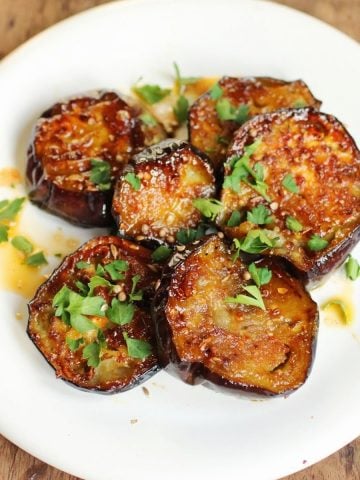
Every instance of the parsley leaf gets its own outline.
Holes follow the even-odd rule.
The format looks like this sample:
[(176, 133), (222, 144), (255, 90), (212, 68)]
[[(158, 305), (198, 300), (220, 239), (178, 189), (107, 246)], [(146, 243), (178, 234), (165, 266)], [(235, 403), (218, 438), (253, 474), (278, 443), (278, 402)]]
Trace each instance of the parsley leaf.
[(347, 278), (352, 279), (350, 280), (355, 281), (360, 275), (360, 267), (358, 262), (355, 258), (350, 255), (349, 255), (347, 260), (345, 264), (345, 270)]
[(113, 285), (107, 280), (100, 276), (96, 275), (92, 277), (91, 278), (88, 284), (89, 290), (89, 295), (92, 295), (96, 287), (103, 286), (109, 288), (113, 288)]
[(154, 262), (161, 262), (165, 260), (171, 255), (172, 251), (172, 249), (164, 245), (161, 245), (152, 252), (151, 257)]
[(139, 117), (142, 122), (148, 126), (153, 127), (158, 125), (158, 123), (157, 121), (150, 113), (146, 112), (139, 116)]
[(105, 265), (104, 269), (110, 276), (113, 281), (119, 280), (123, 280), (125, 277), (124, 272), (128, 270), (129, 269), (129, 265), (127, 261), (121, 260), (115, 260), (110, 263), (106, 265)]
[(255, 263), (251, 263), (248, 268), (248, 270), (252, 278), (255, 283), (259, 288), (263, 285), (269, 283), (272, 277), (272, 271), (267, 268), (256, 267)]
[(12, 201), (5, 200), (1, 202), (0, 203), (0, 220), (2, 221), (4, 220), (9, 221), (14, 220), (14, 219), (20, 210), (25, 200), (24, 196), (23, 198), (17, 198)]
[(100, 296), (92, 297), (83, 297), (75, 292), (70, 291), (69, 296), (69, 305), (65, 309), (70, 315), (70, 323), (72, 327), (80, 333), (84, 333), (90, 330), (93, 330), (97, 328), (93, 322), (84, 315), (94, 315), (104, 317), (104, 314), (101, 308), (105, 303), (104, 299)]
[(82, 294), (83, 296), (87, 296), (89, 292), (89, 287), (80, 281), (79, 280), (75, 282), (75, 285), (78, 289), (81, 295)]
[(244, 216), (244, 212), (237, 211), (233, 211), (231, 214), (231, 215), (228, 220), (226, 225), (229, 227), (235, 227), (239, 226)]
[(243, 289), (251, 295), (240, 294), (235, 297), (227, 297), (225, 300), (226, 303), (237, 303), (246, 305), (255, 306), (263, 310), (266, 310), (260, 291), (258, 287), (254, 285), (248, 286), (243, 286)]
[(147, 84), (149, 85), (145, 85), (137, 87), (133, 87), (134, 92), (139, 96), (142, 100), (151, 105), (157, 103), (170, 94), (171, 90), (169, 89), (163, 89), (158, 85), (151, 85)]
[(126, 332), (123, 333), (123, 334), (127, 347), (128, 351), (128, 355), (133, 358), (135, 358), (144, 359), (150, 355), (152, 351), (152, 347), (151, 346), (147, 341), (130, 338)]
[(249, 118), (250, 116), (249, 112), (250, 112), (249, 106), (245, 104), (241, 104), (235, 112), (235, 121), (241, 125), (246, 122)]
[(67, 325), (70, 325), (70, 316), (66, 309), (69, 304), (69, 299), (71, 290), (65, 285), (55, 294), (52, 304), (52, 307), (56, 308), (54, 315), (61, 318)]
[(178, 99), (173, 109), (174, 114), (179, 124), (180, 124), (184, 123), (187, 119), (189, 106), (189, 102), (186, 97), (185, 98), (182, 94)]
[(91, 164), (90, 181), (98, 186), (99, 190), (103, 191), (111, 189), (111, 168), (110, 164), (106, 161), (94, 158), (90, 160)]
[(299, 193), (299, 188), (293, 176), (289, 173), (285, 175), (282, 181), (282, 185), (283, 185), (285, 189), (292, 193)]
[(142, 300), (143, 296), (143, 294), (142, 290), (135, 291), (137, 285), (141, 278), (142, 277), (138, 274), (132, 277), (132, 287), (131, 291), (129, 295), (130, 301), (138, 301)]
[(82, 353), (82, 357), (87, 360), (87, 365), (95, 368), (99, 365), (100, 361), (100, 347), (99, 343), (95, 342), (89, 344), (85, 346)]
[(271, 223), (273, 220), (271, 216), (271, 211), (263, 205), (261, 204), (252, 209), (252, 210), (247, 212), (247, 220), (252, 223), (255, 224), (262, 225)]
[(185, 85), (193, 84), (197, 82), (199, 80), (198, 77), (182, 77), (180, 73), (180, 70), (176, 62), (173, 62), (173, 64), (175, 72), (175, 79), (178, 86)]
[(8, 233), (9, 227), (4, 225), (0, 225), (0, 243), (8, 241)]
[(307, 103), (302, 99), (300, 98), (293, 103), (293, 108), (303, 108), (307, 106)]
[(131, 185), (134, 190), (137, 191), (140, 189), (141, 185), (141, 181), (139, 177), (135, 174), (133, 172), (129, 172), (124, 176), (124, 180)]
[(48, 263), (42, 251), (41, 251), (31, 255), (26, 258), (25, 263), (30, 266), (39, 266)]
[(65, 340), (66, 342), (66, 343), (71, 351), (75, 351), (79, 348), (80, 344), (82, 344), (84, 343), (84, 339), (83, 338), (73, 339), (72, 338), (67, 336)]
[(27, 255), (31, 254), (33, 250), (33, 246), (25, 237), (21, 236), (16, 236), (11, 240), (11, 244), (18, 250), (22, 252), (26, 255)]
[(176, 238), (178, 242), (185, 245), (201, 238), (205, 235), (206, 227), (205, 225), (201, 224), (195, 229), (189, 228), (188, 229), (182, 228), (176, 233)]
[(216, 104), (216, 111), (220, 120), (223, 121), (231, 120), (236, 122), (242, 125), (249, 117), (249, 106), (245, 104), (241, 104), (238, 108), (235, 108), (227, 98), (220, 98)]
[(210, 95), (211, 99), (216, 100), (217, 100), (222, 97), (223, 93), (223, 89), (221, 87), (218, 83), (215, 83), (210, 90)]
[(91, 265), (92, 264), (84, 261), (80, 261), (76, 263), (76, 268), (79, 269), (86, 269), (90, 267)]
[(325, 239), (321, 237), (318, 235), (312, 235), (312, 236), (308, 242), (307, 241), (307, 246), (310, 250), (314, 251), (318, 251), (322, 250), (327, 247), (329, 242)]
[(288, 229), (294, 232), (300, 232), (303, 230), (303, 226), (295, 217), (291, 216), (287, 216), (285, 222)]
[(106, 312), (107, 318), (114, 323), (118, 325), (124, 325), (130, 323), (132, 320), (134, 315), (135, 309), (134, 305), (132, 303), (122, 302), (115, 298), (112, 299), (111, 307), (108, 308)]
[(233, 240), (236, 250), (234, 257), (234, 262), (238, 257), (241, 250), (247, 253), (251, 253), (256, 254), (261, 253), (266, 250), (275, 246), (276, 244), (276, 239), (271, 239), (263, 230), (255, 229), (248, 232), (246, 236), (242, 240), (236, 239)]
[(204, 198), (200, 198), (193, 200), (193, 202), (194, 207), (199, 210), (203, 216), (212, 220), (213, 221), (215, 220), (216, 216), (220, 213), (223, 208), (223, 206), (221, 202), (215, 199), (209, 198), (210, 199)]

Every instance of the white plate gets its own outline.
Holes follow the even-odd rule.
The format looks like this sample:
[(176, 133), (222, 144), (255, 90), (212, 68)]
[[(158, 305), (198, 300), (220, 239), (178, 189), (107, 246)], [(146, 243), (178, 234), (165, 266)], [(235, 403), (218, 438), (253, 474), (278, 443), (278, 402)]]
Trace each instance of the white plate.
[[(214, 392), (203, 387), (190, 387), (162, 372), (146, 383), (151, 395), (147, 398), (140, 387), (112, 397), (81, 392), (56, 379), (54, 373), (25, 335), (25, 321), (16, 320), (15, 312), (24, 308), (24, 301), (16, 295), (1, 292), (0, 405), (0, 430), (6, 437), (37, 457), (63, 470), (90, 480), (157, 478), (163, 480), (170, 478), (225, 478), (237, 475), (246, 480), (279, 478), (320, 460), (355, 438), (360, 432), (359, 319), (350, 329), (328, 327), (322, 320), (314, 368), (307, 383), (290, 397), (255, 402)], [(39, 113), (62, 97), (100, 87), (128, 87), (142, 75), (148, 80), (169, 82), (174, 59), (186, 75), (266, 75), (289, 79), (303, 78), (311, 87), (315, 95), (324, 100), (323, 109), (336, 115), (346, 123), (355, 138), (360, 139), (360, 47), (354, 41), (316, 20), (286, 8), (266, 2), (227, 0), (145, 0), (109, 4), (74, 17), (39, 35), (2, 62), (0, 69), (0, 124), (1, 166), (14, 165), (23, 168), (30, 125)], [(64, 233), (84, 239), (93, 233), (78, 229), (27, 205), (33, 235), (61, 226)], [(355, 288), (349, 281), (343, 283), (343, 273), (339, 273), (316, 293), (316, 298), (325, 298), (340, 288)]]

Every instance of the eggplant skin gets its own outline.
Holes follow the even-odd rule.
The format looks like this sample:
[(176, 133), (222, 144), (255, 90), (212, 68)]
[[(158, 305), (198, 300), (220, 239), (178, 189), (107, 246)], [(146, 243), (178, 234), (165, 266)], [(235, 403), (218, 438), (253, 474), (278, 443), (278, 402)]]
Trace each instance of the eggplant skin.
[[(113, 393), (128, 390), (148, 379), (159, 370), (149, 305), (158, 276), (151, 262), (151, 251), (145, 248), (114, 236), (103, 236), (91, 240), (67, 257), (46, 282), (40, 286), (29, 306), (29, 318), (27, 332), (32, 341), (50, 365), (54, 368), (57, 377), (85, 391), (96, 391), (102, 393)], [(131, 290), (133, 275), (139, 275), (140, 279), (136, 289), (143, 290), (143, 300), (136, 302), (135, 313), (130, 323), (122, 326), (113, 323), (103, 317), (92, 317), (93, 322), (102, 328), (107, 345), (102, 347), (99, 366), (95, 368), (87, 365), (87, 361), (82, 355), (84, 346), (94, 341), (94, 331), (86, 332), (83, 336), (85, 343), (72, 352), (66, 342), (66, 337), (77, 339), (82, 335), (56, 315), (52, 304), (55, 294), (64, 286), (79, 293), (76, 281), (85, 284), (94, 276), (95, 266), (104, 266), (115, 260), (123, 260), (129, 263), (123, 280), (112, 281), (116, 290), (111, 291), (102, 286), (95, 287), (94, 294), (103, 297), (109, 306), (120, 288), (128, 295)], [(129, 357), (123, 333), (127, 333), (130, 338), (147, 341), (152, 347), (151, 354), (144, 359)], [(90, 264), (90, 269), (80, 269), (75, 265), (79, 262), (86, 262)], [(106, 274), (104, 279), (111, 280)]]
[(190, 384), (203, 383), (220, 389), (227, 388), (265, 395), (281, 395), (290, 393), (300, 387), (309, 375), (315, 352), (318, 327), (318, 310), (301, 281), (288, 273), (276, 259), (266, 258), (257, 261), (257, 267), (268, 267), (272, 272), (272, 280), (260, 288), (266, 308), (265, 312), (254, 306), (224, 303), (225, 298), (236, 296), (246, 282), (247, 265), (240, 260), (234, 261), (227, 245), (214, 234), (193, 245), (182, 254), (175, 254), (163, 275), (160, 286), (156, 292), (152, 308), (160, 364), (170, 372), (174, 373)]
[[(219, 226), (227, 237), (241, 239), (253, 228), (261, 228), (279, 238), (275, 247), (262, 253), (282, 257), (292, 263), (302, 277), (311, 284), (315, 285), (344, 261), (348, 253), (360, 239), (360, 153), (353, 139), (342, 124), (334, 116), (319, 112), (311, 108), (302, 109), (286, 109), (271, 113), (257, 116), (241, 127), (236, 133), (228, 152), (228, 159), (225, 165), (225, 178), (233, 173), (232, 161), (242, 156), (247, 145), (259, 141), (258, 147), (250, 157), (250, 166), (260, 163), (265, 171), (264, 181), (267, 186), (267, 200), (247, 184), (240, 182), (240, 193), (227, 186), (222, 188), (221, 197), (223, 209), (217, 220)], [(271, 211), (272, 220), (269, 224), (258, 226), (246, 220), (246, 213), (262, 204)], [(327, 246), (318, 251), (311, 250), (308, 243), (315, 234), (328, 242)], [(245, 214), (244, 220), (238, 226), (228, 227), (227, 222), (233, 211), (241, 211)], [(297, 191), (289, 191), (283, 184), (285, 177), (290, 175), (295, 183)], [(287, 223), (289, 217), (295, 218), (301, 225), (301, 231), (292, 231)]]
[[(95, 95), (79, 97), (56, 104), (45, 112), (36, 123), (28, 150), (26, 176), (30, 188), (29, 197), (31, 201), (40, 207), (73, 223), (87, 227), (104, 227), (112, 225), (111, 202), (115, 179), (134, 154), (147, 146), (158, 142), (167, 136), (159, 124), (148, 124), (142, 120), (143, 110), (135, 104), (129, 104), (115, 92), (99, 92)], [(103, 160), (110, 164), (111, 176), (110, 186), (104, 189), (90, 180), (91, 159)]]
[[(214, 197), (216, 190), (215, 179), (212, 167), (206, 157), (184, 141), (173, 140), (169, 139), (142, 151), (133, 158), (132, 162), (127, 165), (117, 182), (113, 199), (113, 214), (118, 225), (120, 235), (148, 244), (151, 242), (173, 244), (176, 240), (176, 234), (182, 229), (195, 228), (201, 222), (202, 216), (193, 204), (194, 199)], [(139, 182), (138, 188), (134, 188), (127, 179), (128, 174), (136, 176)]]
[(227, 147), (232, 140), (234, 133), (240, 126), (238, 122), (231, 120), (221, 120), (218, 115), (216, 107), (218, 101), (228, 100), (235, 109), (241, 106), (248, 106), (248, 118), (261, 114), (270, 112), (284, 108), (290, 108), (296, 106), (309, 106), (320, 109), (321, 102), (314, 97), (306, 84), (300, 80), (288, 82), (282, 80), (266, 77), (244, 77), (240, 78), (230, 77), (222, 77), (218, 83), (222, 90), (222, 96), (218, 99), (212, 99), (210, 92), (205, 93), (191, 107), (189, 113), (189, 136), (191, 144), (208, 155), (217, 169), (221, 169), (223, 163), (226, 158)]

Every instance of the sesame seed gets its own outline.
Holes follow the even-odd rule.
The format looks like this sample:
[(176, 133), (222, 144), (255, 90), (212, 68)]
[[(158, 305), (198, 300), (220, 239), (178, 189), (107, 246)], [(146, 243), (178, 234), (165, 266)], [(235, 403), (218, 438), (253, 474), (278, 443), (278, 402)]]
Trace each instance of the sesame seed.
[(182, 252), (186, 249), (186, 246), (184, 245), (179, 245), (176, 247), (177, 251)]
[(125, 293), (125, 291), (124, 293), (123, 291), (119, 293), (118, 298), (119, 301), (123, 302), (125, 301), (127, 297)]
[(159, 232), (159, 236), (162, 238), (166, 237), (166, 236), (168, 233), (168, 229), (164, 227), (165, 228), (161, 228), (161, 230)]
[(174, 243), (175, 241), (175, 239), (173, 235), (168, 235), (166, 238), (167, 242), (170, 243)]
[(145, 235), (147, 235), (149, 233), (150, 229), (149, 225), (145, 224), (143, 224), (141, 228), (142, 233)]
[(277, 202), (272, 202), (270, 205), (270, 209), (273, 211), (277, 210), (279, 206)]
[(247, 272), (244, 272), (243, 276), (244, 280), (250, 280), (251, 278), (251, 277), (250, 273), (246, 271)]
[(113, 258), (117, 258), (117, 253), (118, 253), (116, 248), (115, 245), (111, 244), (110, 249), (111, 253), (113, 257)]

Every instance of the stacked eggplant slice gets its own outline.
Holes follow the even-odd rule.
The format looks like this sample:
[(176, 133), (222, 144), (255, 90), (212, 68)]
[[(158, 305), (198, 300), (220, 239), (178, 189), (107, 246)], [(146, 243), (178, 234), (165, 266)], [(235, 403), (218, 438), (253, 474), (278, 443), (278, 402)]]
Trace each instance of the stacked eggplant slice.
[(269, 78), (222, 78), (192, 103), (188, 112), (189, 141), (168, 138), (154, 108), (150, 114), (134, 101), (111, 92), (78, 98), (55, 105), (38, 120), (29, 150), (27, 175), (30, 185), (30, 199), (42, 208), (84, 226), (114, 226), (119, 235), (95, 238), (67, 257), (29, 303), (28, 335), (61, 378), (83, 389), (107, 392), (123, 391), (143, 382), (162, 367), (191, 384), (203, 383), (217, 388), (248, 391), (263, 395), (285, 395), (299, 388), (308, 378), (314, 357), (318, 328), (318, 309), (307, 290), (340, 265), (360, 238), (360, 154), (352, 137), (335, 117), (319, 112), (320, 104), (303, 81), (288, 82)]

